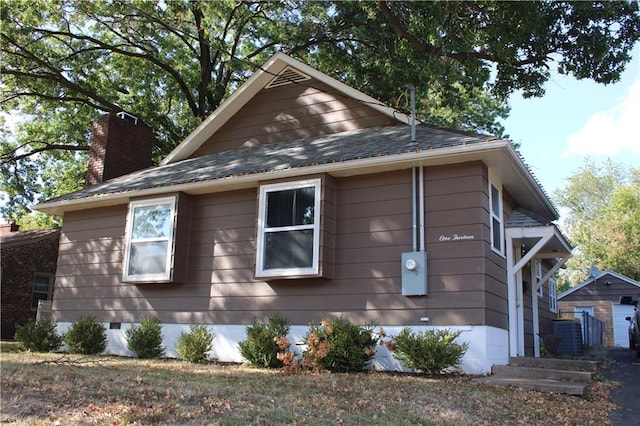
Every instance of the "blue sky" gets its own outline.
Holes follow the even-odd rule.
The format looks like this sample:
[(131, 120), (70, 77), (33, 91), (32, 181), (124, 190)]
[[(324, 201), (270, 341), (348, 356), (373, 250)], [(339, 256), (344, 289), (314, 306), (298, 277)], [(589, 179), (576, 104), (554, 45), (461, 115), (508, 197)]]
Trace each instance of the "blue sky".
[(615, 162), (640, 168), (640, 43), (633, 50), (633, 57), (618, 83), (605, 86), (589, 80), (581, 80), (556, 74), (545, 84), (546, 94), (543, 98), (523, 99), (518, 93), (510, 98), (511, 112), (509, 118), (503, 121), (505, 131), (513, 141), (521, 143), (520, 152), (547, 192), (552, 195), (555, 190), (564, 188), (567, 183), (566, 178), (579, 169), (587, 156), (599, 164), (610, 158)]

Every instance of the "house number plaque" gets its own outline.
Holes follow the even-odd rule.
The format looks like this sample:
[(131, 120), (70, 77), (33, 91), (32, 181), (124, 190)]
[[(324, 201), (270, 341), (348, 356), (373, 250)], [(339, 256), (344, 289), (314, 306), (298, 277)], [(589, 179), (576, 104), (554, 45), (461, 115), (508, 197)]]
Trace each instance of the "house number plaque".
[(475, 240), (475, 235), (459, 234), (455, 234), (447, 235), (441, 234), (438, 240), (438, 241), (442, 242), (453, 241)]

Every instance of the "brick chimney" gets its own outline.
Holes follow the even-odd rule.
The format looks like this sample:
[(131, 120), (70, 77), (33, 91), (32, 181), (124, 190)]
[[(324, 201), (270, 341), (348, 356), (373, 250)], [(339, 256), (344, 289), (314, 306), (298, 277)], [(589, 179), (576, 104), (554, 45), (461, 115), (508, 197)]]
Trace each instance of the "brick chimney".
[(20, 225), (17, 224), (13, 222), (5, 222), (1, 224), (0, 225), (0, 234), (2, 235), (12, 233), (20, 231), (19, 230)]
[(114, 114), (110, 113), (96, 117), (93, 122), (88, 169), (86, 180), (87, 187), (104, 181), (152, 166), (152, 149), (154, 142), (154, 136), (152, 130), (132, 116), (124, 113)]

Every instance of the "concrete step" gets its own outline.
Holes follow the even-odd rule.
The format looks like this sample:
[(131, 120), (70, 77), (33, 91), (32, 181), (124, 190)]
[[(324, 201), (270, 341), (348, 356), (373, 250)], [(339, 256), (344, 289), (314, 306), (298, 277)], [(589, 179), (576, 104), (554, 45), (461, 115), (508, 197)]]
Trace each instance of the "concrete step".
[(560, 381), (560, 380), (514, 378), (490, 376), (481, 378), (474, 379), (475, 382), (496, 386), (512, 386), (546, 392), (566, 394), (580, 396), (585, 396), (588, 384), (583, 382)]
[(519, 378), (528, 379), (544, 379), (564, 381), (582, 382), (586, 382), (590, 381), (594, 373), (587, 371), (583, 371), (563, 370), (546, 368), (524, 367), (508, 365), (494, 365), (492, 368), (492, 372), (495, 377)]
[(493, 365), (492, 370), (492, 376), (473, 379), (475, 382), (498, 386), (513, 386), (541, 391), (581, 396), (585, 396), (591, 376), (598, 371), (599, 366), (597, 362), (593, 361), (546, 358), (520, 357), (514, 357), (509, 359), (509, 365)]
[(559, 370), (586, 371), (594, 373), (598, 371), (598, 362), (594, 361), (563, 359), (526, 357), (511, 357), (508, 364), (512, 366), (522, 367), (541, 368)]

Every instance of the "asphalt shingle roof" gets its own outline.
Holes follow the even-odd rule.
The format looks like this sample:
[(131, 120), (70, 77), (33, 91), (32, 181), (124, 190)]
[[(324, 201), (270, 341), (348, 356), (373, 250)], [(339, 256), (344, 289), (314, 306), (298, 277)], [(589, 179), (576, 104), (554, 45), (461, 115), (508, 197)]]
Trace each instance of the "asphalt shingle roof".
[(396, 126), (371, 128), (285, 142), (262, 145), (215, 153), (143, 170), (120, 177), (68, 194), (48, 200), (47, 202), (59, 202), (177, 185), (234, 178), (240, 176), (263, 174), (275, 171), (369, 158), (389, 156), (419, 151), (486, 142), (496, 138), (480, 134), (453, 131), (426, 125), (418, 125), (416, 131), (416, 142), (411, 142), (409, 125), (398, 125)]
[(514, 209), (510, 214), (508, 218), (504, 224), (508, 227), (532, 227), (552, 225), (552, 222), (533, 213), (522, 209)]

